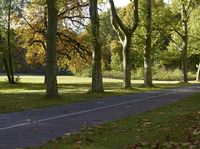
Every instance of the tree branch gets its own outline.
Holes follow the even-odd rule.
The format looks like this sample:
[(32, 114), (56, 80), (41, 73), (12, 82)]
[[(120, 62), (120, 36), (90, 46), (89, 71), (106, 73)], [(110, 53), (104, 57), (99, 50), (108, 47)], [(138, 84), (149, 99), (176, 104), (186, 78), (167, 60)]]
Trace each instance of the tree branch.
[(132, 33), (137, 29), (139, 22), (138, 9), (138, 0), (134, 0), (134, 16), (132, 25), (130, 29), (131, 33)]
[(110, 5), (111, 9), (111, 18), (112, 18), (114, 23), (118, 26), (119, 26), (119, 27), (124, 33), (128, 33), (128, 30), (126, 26), (125, 26), (120, 18), (117, 13), (116, 10), (113, 0), (109, 0)]

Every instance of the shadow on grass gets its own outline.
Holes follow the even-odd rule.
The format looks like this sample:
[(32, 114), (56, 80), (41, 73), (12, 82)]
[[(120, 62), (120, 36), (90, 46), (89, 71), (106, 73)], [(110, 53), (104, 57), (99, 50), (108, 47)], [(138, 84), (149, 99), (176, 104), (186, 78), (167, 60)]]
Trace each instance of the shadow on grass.
[(45, 98), (45, 85), (41, 83), (20, 83), (12, 85), (9, 84), (5, 82), (0, 82), (0, 113), (15, 111), (23, 110), (27, 109), (40, 108), (51, 106), (71, 103), (78, 102), (83, 102), (91, 100), (95, 100), (98, 98), (100, 98), (112, 96), (119, 96), (123, 95), (136, 93), (141, 92), (154, 90), (158, 90), (166, 88), (173, 88), (179, 86), (183, 86), (183, 84), (158, 84), (151, 88), (145, 88), (142, 84), (136, 83), (138, 84), (133, 84), (133, 88), (129, 90), (124, 90), (122, 87), (122, 83), (120, 82), (105, 82), (104, 85), (105, 92), (100, 94), (89, 92), (90, 88), (90, 83), (86, 83), (60, 84), (58, 85), (59, 89), (60, 98), (51, 99)]

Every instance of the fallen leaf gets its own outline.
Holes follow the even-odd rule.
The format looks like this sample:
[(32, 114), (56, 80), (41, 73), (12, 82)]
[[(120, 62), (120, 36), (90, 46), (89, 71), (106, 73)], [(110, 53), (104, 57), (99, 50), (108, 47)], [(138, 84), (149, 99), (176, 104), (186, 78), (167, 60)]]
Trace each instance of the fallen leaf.
[(153, 123), (151, 122), (144, 122), (143, 126), (151, 125)]

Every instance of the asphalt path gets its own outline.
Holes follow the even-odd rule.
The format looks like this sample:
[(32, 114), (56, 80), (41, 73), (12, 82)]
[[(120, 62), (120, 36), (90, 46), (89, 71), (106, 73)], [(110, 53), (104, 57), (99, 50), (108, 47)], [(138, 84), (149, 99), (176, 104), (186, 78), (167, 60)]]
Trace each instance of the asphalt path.
[(87, 126), (93, 126), (98, 124), (107, 122), (118, 119), (149, 110), (154, 109), (163, 105), (169, 104), (181, 99), (188, 97), (192, 95), (197, 92), (200, 92), (200, 85), (196, 84), (191, 86), (181, 87), (173, 89), (168, 89), (157, 91), (150, 91), (142, 93), (130, 95), (112, 97), (108, 97), (99, 99), (95, 99), (91, 101), (83, 103), (78, 103), (56, 106), (48, 108), (40, 109), (35, 109), (9, 113), (4, 114), (0, 114), (0, 149), (11, 149), (31, 147), (36, 147), (40, 145), (49, 141), (65, 135), (66, 134), (79, 132), (82, 127)]

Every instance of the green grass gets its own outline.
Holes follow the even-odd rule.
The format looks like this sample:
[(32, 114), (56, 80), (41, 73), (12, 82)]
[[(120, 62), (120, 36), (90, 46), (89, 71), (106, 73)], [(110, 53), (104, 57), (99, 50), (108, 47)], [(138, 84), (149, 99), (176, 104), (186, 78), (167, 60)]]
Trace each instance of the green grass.
[(104, 79), (104, 85), (105, 93), (99, 94), (94, 94), (88, 91), (90, 90), (91, 78), (69, 77), (58, 77), (59, 89), (60, 98), (55, 99), (51, 99), (45, 98), (45, 92), (44, 77), (40, 76), (21, 76), (20, 82), (14, 85), (10, 85), (5, 81), (6, 77), (0, 77), (0, 113), (23, 110), (27, 109), (38, 108), (46, 107), (56, 105), (68, 103), (78, 102), (82, 102), (99, 98), (107, 96), (116, 96), (133, 93), (141, 92), (151, 90), (157, 90), (165, 88), (171, 88), (184, 85), (174, 81), (168, 82), (155, 82), (155, 87), (151, 88), (144, 88), (142, 85), (143, 81), (133, 81), (133, 90), (126, 90), (122, 89), (122, 80), (112, 79)]
[(176, 149), (187, 149), (192, 148), (196, 149), (200, 148), (200, 92), (192, 97), (179, 101), (174, 104), (163, 106), (158, 109), (150, 111), (140, 114), (134, 116), (130, 116), (121, 120), (114, 121), (106, 124), (98, 125), (94, 127), (90, 128), (84, 128), (81, 133), (68, 135), (53, 141), (43, 146), (39, 149), (105, 149), (169, 149), (167, 148)]

